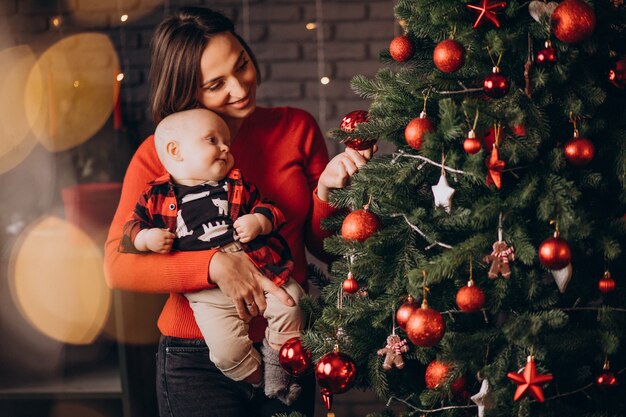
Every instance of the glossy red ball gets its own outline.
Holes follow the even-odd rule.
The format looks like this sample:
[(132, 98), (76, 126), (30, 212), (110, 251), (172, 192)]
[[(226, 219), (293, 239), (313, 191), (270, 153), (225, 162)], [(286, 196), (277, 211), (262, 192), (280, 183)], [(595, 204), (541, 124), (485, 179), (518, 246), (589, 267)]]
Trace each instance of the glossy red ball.
[(390, 44), (389, 49), (390, 54), (395, 61), (400, 62), (404, 62), (408, 60), (413, 56), (415, 49), (413, 43), (409, 37), (405, 35), (401, 35), (396, 37), (392, 40)]
[(406, 332), (408, 337), (416, 346), (425, 347), (431, 347), (438, 343), (444, 336), (446, 327), (445, 322), (441, 314), (434, 309), (421, 307), (414, 312), (409, 318), (406, 325)]
[(300, 376), (310, 370), (311, 366), (311, 353), (304, 347), (300, 338), (295, 337), (290, 339), (289, 339), (284, 343), (279, 351), (279, 363), (286, 372), (293, 376)]
[(341, 352), (331, 352), (320, 359), (316, 365), (315, 369), (315, 373), (318, 384), (323, 391), (330, 394), (338, 394), (346, 392), (354, 385), (356, 374), (356, 365), (349, 356)]
[(606, 274), (599, 280), (598, 285), (599, 291), (605, 294), (614, 291), (616, 287), (616, 283), (614, 279), (613, 278), (612, 279), (610, 274)]
[(612, 85), (623, 90), (626, 86), (626, 58), (622, 58), (615, 63), (614, 67), (609, 70), (608, 78)]
[(404, 330), (406, 329), (406, 324), (411, 316), (416, 310), (420, 308), (420, 305), (414, 301), (414, 300), (410, 295), (406, 302), (401, 305), (398, 309), (396, 313), (396, 322), (398, 326)]
[[(340, 125), (340, 129), (345, 132), (350, 133), (354, 130), (359, 123), (364, 123), (368, 122), (368, 111), (364, 110), (355, 110), (344, 116)], [(370, 140), (359, 138), (354, 138), (352, 139), (348, 139), (343, 142), (347, 147), (358, 150), (363, 150), (371, 148), (377, 141), (375, 140)]]
[(591, 162), (595, 154), (595, 148), (592, 142), (588, 139), (579, 137), (575, 137), (565, 144), (564, 151), (566, 160), (573, 165), (578, 166), (584, 166)]
[(552, 237), (545, 240), (540, 246), (538, 252), (540, 263), (549, 270), (559, 270), (567, 266), (571, 261), (571, 251), (569, 245), (566, 240), (560, 237)]
[(359, 285), (358, 283), (351, 274), (343, 281), (342, 286), (344, 292), (349, 294), (353, 294), (357, 292), (359, 289)]
[(578, 43), (587, 39), (593, 34), (596, 24), (596, 16), (593, 8), (581, 0), (565, 0), (560, 3), (551, 16), (553, 32), (557, 39), (567, 43)]
[(426, 116), (422, 117), (415, 118), (408, 123), (405, 129), (404, 135), (407, 143), (410, 147), (418, 151), (421, 147), (424, 135), (431, 132), (435, 132), (435, 126)]
[(433, 52), (433, 60), (436, 67), (444, 73), (453, 73), (462, 67), (465, 62), (465, 48), (458, 42), (452, 39), (447, 39), (439, 43), (438, 43)]
[(556, 64), (557, 60), (555, 48), (551, 47), (547, 47), (538, 51), (536, 57), (536, 61), (538, 65), (546, 67), (550, 67)]
[(381, 229), (382, 223), (377, 215), (368, 210), (360, 209), (352, 212), (347, 215), (342, 224), (341, 233), (342, 237), (346, 240), (350, 240), (362, 242), (366, 240), (379, 230)]
[(485, 301), (485, 294), (482, 289), (475, 285), (468, 285), (459, 289), (456, 296), (456, 301), (457, 305), (461, 311), (468, 312), (473, 312), (478, 311), (484, 307)]
[(464, 140), (463, 144), (463, 148), (466, 153), (470, 154), (474, 154), (480, 151), (481, 147), (482, 147), (481, 142), (476, 138), (468, 137)]
[(483, 89), (484, 93), (490, 97), (495, 98), (500, 98), (505, 96), (508, 92), (510, 88), (510, 83), (509, 79), (505, 76), (499, 73), (493, 73), (485, 77), (483, 84)]
[(600, 388), (613, 388), (617, 386), (619, 384), (616, 377), (614, 373), (609, 371), (604, 371), (603, 373), (599, 375), (596, 379), (596, 385)]

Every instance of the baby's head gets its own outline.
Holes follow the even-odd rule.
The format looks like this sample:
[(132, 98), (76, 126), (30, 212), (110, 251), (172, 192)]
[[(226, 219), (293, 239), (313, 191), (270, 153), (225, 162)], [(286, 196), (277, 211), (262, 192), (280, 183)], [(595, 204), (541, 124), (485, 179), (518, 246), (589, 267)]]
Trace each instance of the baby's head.
[(158, 125), (155, 132), (155, 145), (159, 159), (176, 183), (187, 185), (197, 185), (207, 181), (218, 181), (224, 178), (232, 168), (235, 160), (230, 152), (230, 131), (223, 119), (216, 114), (206, 109), (193, 109), (172, 114), (163, 119)]

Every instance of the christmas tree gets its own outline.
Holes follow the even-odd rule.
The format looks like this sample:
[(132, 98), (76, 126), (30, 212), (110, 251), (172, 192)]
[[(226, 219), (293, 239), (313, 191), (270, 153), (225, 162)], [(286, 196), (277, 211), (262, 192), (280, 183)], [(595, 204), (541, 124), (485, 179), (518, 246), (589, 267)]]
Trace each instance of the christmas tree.
[(391, 42), (389, 51), (380, 53), (383, 66), (373, 80), (357, 75), (352, 84), (356, 93), (373, 101), (369, 110), (350, 113), (332, 136), (355, 148), (368, 148), (377, 138), (398, 146), (394, 154), (376, 157), (356, 174), (350, 186), (331, 195), (335, 206), (349, 208), (326, 223), (339, 233), (327, 240), (324, 247), (337, 258), (327, 275), (311, 270), (322, 290), (320, 300), (307, 299), (304, 305), (313, 319), (302, 340), (312, 355), (313, 366), (327, 406), (331, 410), (333, 396), (354, 387), (371, 387), (379, 396), (405, 408), (407, 415), (534, 417), (545, 416), (626, 416), (626, 215), (626, 9), (621, 0), (508, 1), (488, 0), (399, 0), (394, 11), (405, 33)]

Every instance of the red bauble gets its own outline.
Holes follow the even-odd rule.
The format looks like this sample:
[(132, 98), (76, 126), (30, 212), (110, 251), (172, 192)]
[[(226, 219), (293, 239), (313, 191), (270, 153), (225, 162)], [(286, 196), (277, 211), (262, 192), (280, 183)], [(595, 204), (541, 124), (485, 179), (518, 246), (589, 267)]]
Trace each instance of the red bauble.
[(525, 137), (527, 133), (526, 132), (525, 126), (522, 124), (518, 124), (520, 125), (515, 125), (511, 126), (511, 129), (516, 136), (521, 137)]
[(356, 365), (348, 355), (340, 352), (331, 352), (320, 359), (316, 365), (315, 369), (315, 373), (318, 384), (322, 390), (328, 394), (338, 394), (346, 392), (354, 385), (356, 373)]
[(596, 378), (596, 385), (600, 388), (606, 389), (609, 388), (614, 388), (619, 384), (615, 375), (613, 372), (606, 370)]
[(409, 37), (405, 35), (401, 35), (396, 37), (392, 40), (390, 44), (389, 49), (390, 54), (395, 61), (400, 62), (404, 62), (408, 60), (413, 56), (414, 52), (414, 47), (413, 43)]
[(569, 245), (566, 240), (557, 236), (546, 239), (540, 246), (538, 252), (540, 263), (549, 270), (559, 270), (567, 266), (571, 261), (571, 251)]
[(626, 87), (626, 58), (622, 58), (616, 62), (615, 66), (609, 72), (608, 78), (612, 85), (618, 88), (622, 89)]
[(450, 39), (446, 39), (438, 44), (435, 48), (433, 54), (433, 58), (435, 66), (444, 73), (452, 73), (463, 67), (465, 60), (465, 48), (461, 44), (454, 40)]
[(538, 65), (546, 67), (550, 67), (557, 63), (556, 51), (551, 45), (550, 41), (546, 41), (545, 47), (537, 52), (536, 61)]
[(422, 112), (419, 117), (412, 120), (408, 123), (405, 129), (404, 133), (407, 144), (415, 150), (419, 150), (421, 146), (423, 139), (424, 135), (431, 132), (435, 132), (435, 127), (433, 123), (428, 119), (426, 113)]
[[(350, 133), (354, 130), (359, 123), (368, 122), (368, 112), (365, 110), (355, 110), (344, 116), (340, 125), (340, 129), (345, 132)], [(371, 148), (376, 142), (376, 140), (369, 140), (358, 138), (354, 138), (352, 139), (346, 139), (343, 143), (348, 147), (357, 150), (365, 150)]]
[(610, 272), (606, 271), (603, 277), (599, 280), (598, 285), (599, 291), (606, 294), (611, 292), (615, 290), (616, 286), (616, 283), (614, 279), (612, 279)]
[[(454, 366), (447, 364), (437, 360), (433, 360), (427, 367), (425, 373), (425, 378), (426, 386), (430, 389), (438, 389), (445, 383), (454, 367)], [(454, 380), (450, 386), (452, 393), (456, 395), (462, 393), (466, 386), (466, 377), (462, 376)]]
[(476, 286), (473, 281), (469, 281), (467, 285), (459, 289), (456, 296), (456, 301), (457, 305), (461, 311), (468, 312), (474, 312), (479, 310), (483, 308), (485, 301), (485, 294), (482, 289)]
[(566, 160), (573, 165), (578, 166), (584, 166), (591, 162), (595, 153), (595, 148), (592, 142), (588, 139), (579, 137), (576, 131), (573, 138), (565, 144), (564, 151)]
[(341, 233), (342, 237), (346, 240), (350, 240), (362, 242), (366, 240), (375, 233), (382, 228), (382, 223), (377, 215), (366, 209), (360, 209), (352, 212), (347, 215), (342, 224)]
[(279, 363), (284, 370), (291, 375), (296, 377), (302, 375), (310, 370), (311, 360), (311, 354), (303, 345), (299, 337), (296, 337), (289, 339), (284, 343), (279, 351)]
[(464, 140), (463, 145), (464, 151), (469, 154), (474, 154), (480, 151), (481, 147), (481, 143), (476, 137), (474, 130), (470, 130), (466, 139)]
[(425, 347), (432, 347), (440, 341), (444, 335), (446, 327), (445, 322), (441, 314), (435, 310), (428, 307), (424, 302), (421, 307), (412, 314), (406, 324), (406, 332), (408, 337), (416, 346)]
[(351, 272), (349, 272), (348, 275), (347, 279), (343, 281), (342, 287), (344, 292), (349, 294), (353, 294), (357, 292), (359, 289), (359, 285), (357, 281), (354, 278)]
[(490, 97), (495, 98), (500, 98), (504, 96), (508, 93), (510, 86), (510, 82), (508, 78), (503, 75), (499, 73), (499, 67), (493, 67), (492, 74), (488, 75), (484, 80), (483, 85), (483, 89), (484, 93)]
[(409, 295), (406, 302), (401, 305), (398, 309), (396, 313), (396, 321), (398, 326), (404, 330), (406, 329), (406, 324), (411, 316), (416, 310), (420, 308), (419, 304), (414, 301), (413, 297)]
[(588, 4), (581, 0), (563, 0), (554, 11), (551, 17), (554, 34), (560, 40), (567, 43), (579, 43), (589, 38), (595, 30), (596, 22), (596, 18), (594, 10)]

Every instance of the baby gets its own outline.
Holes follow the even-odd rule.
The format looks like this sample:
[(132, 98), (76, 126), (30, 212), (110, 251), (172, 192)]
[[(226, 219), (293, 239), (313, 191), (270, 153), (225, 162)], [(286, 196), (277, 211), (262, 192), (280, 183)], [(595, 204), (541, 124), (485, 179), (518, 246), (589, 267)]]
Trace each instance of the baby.
[[(201, 250), (217, 248), (224, 252), (244, 251), (262, 273), (287, 292), (297, 304), (304, 292), (297, 282), (290, 278), (293, 265), (287, 244), (276, 231), (285, 221), (281, 211), (269, 201), (262, 200), (256, 187), (243, 179), (240, 171), (234, 168), (234, 159), (230, 151), (230, 132), (225, 122), (217, 114), (205, 109), (193, 109), (170, 115), (160, 122), (155, 132), (155, 145), (158, 156), (168, 174), (151, 182), (125, 225), (120, 251), (135, 253), (148, 252), (167, 253), (171, 250)], [(263, 378), (267, 397), (276, 398), (289, 405), (297, 398), (301, 389), (278, 364), (278, 351), (284, 342), (293, 337), (300, 336), (304, 323), (303, 313), (298, 306), (286, 306), (274, 295), (267, 293), (267, 308), (263, 315), (269, 321), (262, 347), (264, 374), (261, 368), (261, 358), (248, 337), (248, 323), (240, 319), (232, 300), (216, 288), (186, 294), (200, 330), (209, 348), (210, 359), (223, 374), (236, 381), (244, 380), (258, 387)]]

